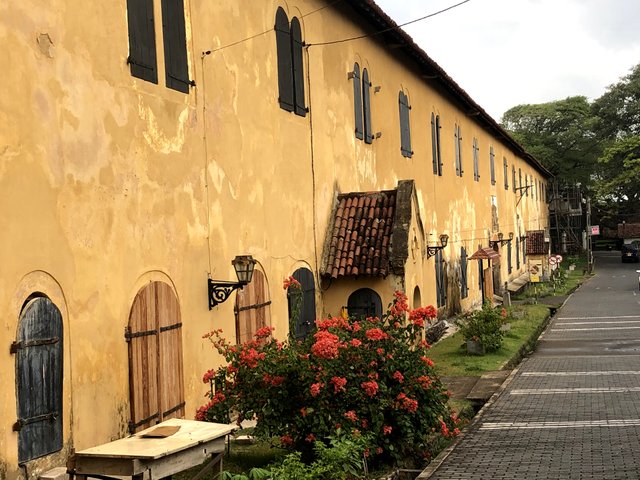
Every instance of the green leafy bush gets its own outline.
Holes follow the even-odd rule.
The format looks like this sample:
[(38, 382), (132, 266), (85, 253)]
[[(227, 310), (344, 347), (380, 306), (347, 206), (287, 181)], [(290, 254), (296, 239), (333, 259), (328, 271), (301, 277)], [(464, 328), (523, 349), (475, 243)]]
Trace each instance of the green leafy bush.
[(508, 315), (507, 310), (503, 308), (499, 310), (493, 308), (489, 302), (485, 302), (482, 309), (467, 313), (460, 319), (456, 323), (465, 341), (473, 340), (480, 343), (486, 352), (492, 352), (501, 348), (503, 337), (503, 332), (502, 328)]
[(424, 452), (426, 446), (433, 443), (433, 436), (452, 436), (458, 433), (456, 417), (452, 415), (447, 406), (448, 397), (434, 371), (433, 363), (427, 356), (428, 345), (422, 338), (426, 318), (435, 318), (436, 310), (431, 306), (409, 311), (404, 294), (396, 292), (395, 300), (382, 318), (359, 320), (336, 317), (317, 321), (315, 333), (302, 342), (291, 340), (281, 342), (271, 337), (272, 329), (260, 329), (253, 340), (241, 345), (230, 344), (223, 338), (220, 329), (205, 335), (226, 359), (229, 365), (205, 373), (203, 381), (212, 385), (209, 402), (198, 409), (196, 419), (228, 423), (230, 410), (237, 413), (238, 421), (255, 418), (257, 422), (253, 435), (264, 438), (278, 438), (281, 445), (302, 450), (311, 448), (317, 441), (343, 434), (370, 436), (372, 448), (366, 453), (396, 458)]

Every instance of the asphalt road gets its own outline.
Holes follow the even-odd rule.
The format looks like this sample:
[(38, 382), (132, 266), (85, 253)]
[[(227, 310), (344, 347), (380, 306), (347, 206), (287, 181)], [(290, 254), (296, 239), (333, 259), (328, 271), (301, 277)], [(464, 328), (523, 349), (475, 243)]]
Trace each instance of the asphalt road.
[(619, 252), (597, 252), (595, 263), (595, 276), (578, 289), (558, 312), (545, 332), (535, 353), (523, 362), (499, 396), (487, 405), (441, 464), (431, 466), (419, 478), (444, 479), (636, 479), (640, 479), (640, 296), (637, 270), (640, 264), (621, 264)]

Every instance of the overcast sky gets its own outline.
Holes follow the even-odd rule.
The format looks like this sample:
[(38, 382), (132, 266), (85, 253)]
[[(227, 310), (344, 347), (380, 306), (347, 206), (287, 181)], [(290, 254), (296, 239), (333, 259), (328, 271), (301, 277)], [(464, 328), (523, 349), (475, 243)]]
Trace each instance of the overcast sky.
[[(404, 27), (405, 31), (479, 104), (498, 121), (506, 110), (515, 105), (541, 103), (577, 95), (595, 99), (604, 93), (607, 87), (629, 72), (632, 67), (640, 62), (640, 0), (471, 0), (465, 4), (429, 19)], [(455, 4), (461, 0), (375, 0), (377, 4), (399, 24), (424, 16)]]

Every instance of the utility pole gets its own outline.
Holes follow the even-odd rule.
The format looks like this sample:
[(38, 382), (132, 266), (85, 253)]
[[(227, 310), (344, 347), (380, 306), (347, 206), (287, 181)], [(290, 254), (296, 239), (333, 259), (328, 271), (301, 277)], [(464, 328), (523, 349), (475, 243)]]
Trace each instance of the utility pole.
[(587, 196), (586, 201), (586, 225), (587, 247), (587, 272), (591, 275), (593, 267), (592, 246), (591, 225), (591, 210), (590, 197)]

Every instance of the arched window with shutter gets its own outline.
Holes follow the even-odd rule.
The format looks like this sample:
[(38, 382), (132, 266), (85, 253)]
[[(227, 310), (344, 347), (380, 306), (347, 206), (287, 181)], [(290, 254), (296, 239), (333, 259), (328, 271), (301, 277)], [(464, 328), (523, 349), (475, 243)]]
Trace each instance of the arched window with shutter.
[(350, 317), (359, 318), (375, 317), (380, 318), (382, 314), (382, 302), (380, 297), (374, 290), (367, 288), (362, 288), (353, 292), (348, 298), (347, 307), (348, 313)]
[(236, 303), (234, 309), (236, 320), (236, 335), (237, 343), (243, 343), (253, 338), (258, 329), (271, 325), (270, 310), (271, 304), (268, 287), (265, 275), (257, 267), (254, 271), (252, 281), (236, 294)]
[(23, 308), (20, 316), (16, 341), (11, 346), (10, 350), (16, 357), (17, 420), (13, 427), (18, 433), (18, 462), (22, 464), (33, 459), (38, 458), (62, 449), (62, 420), (63, 354), (63, 326), (61, 312), (48, 297), (38, 296), (28, 301)]
[(355, 131), (356, 138), (360, 139), (364, 139), (364, 127), (363, 112), (362, 89), (362, 85), (359, 63), (354, 63), (353, 76), (354, 98), (354, 109)]
[(315, 325), (316, 315), (315, 292), (315, 283), (313, 273), (308, 269), (303, 267), (296, 270), (292, 276), (302, 285), (300, 294), (290, 287), (287, 291), (290, 325), (291, 321), (295, 319), (295, 331), (293, 336), (297, 339), (304, 339), (313, 329)]
[(362, 97), (363, 109), (364, 131), (364, 137), (365, 143), (371, 144), (373, 140), (373, 134), (371, 120), (371, 104), (370, 95), (371, 83), (369, 77), (368, 70), (365, 68), (362, 73)]
[(467, 253), (465, 248), (461, 246), (460, 265), (460, 278), (461, 298), (463, 299), (468, 297), (468, 270)]
[(276, 12), (275, 25), (277, 55), (279, 102), (281, 108), (290, 112), (294, 111), (293, 63), (292, 57), (291, 36), (289, 22), (287, 15), (283, 8), (279, 7)]
[(125, 333), (125, 338), (128, 343), (129, 366), (130, 404), (131, 417), (129, 428), (131, 433), (147, 428), (169, 418), (184, 418), (185, 411), (183, 375), (181, 316), (178, 300), (172, 288), (164, 282), (155, 281), (149, 283), (138, 292), (131, 307), (128, 326)]
[(411, 146), (410, 119), (409, 111), (411, 107), (410, 107), (407, 95), (403, 91), (399, 91), (399, 114), (400, 122), (401, 144), (401, 152), (404, 157), (411, 157), (413, 153)]

